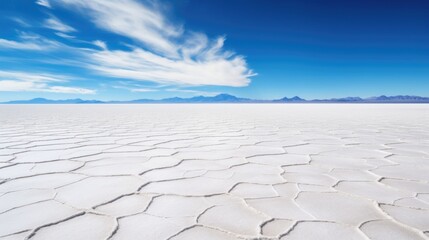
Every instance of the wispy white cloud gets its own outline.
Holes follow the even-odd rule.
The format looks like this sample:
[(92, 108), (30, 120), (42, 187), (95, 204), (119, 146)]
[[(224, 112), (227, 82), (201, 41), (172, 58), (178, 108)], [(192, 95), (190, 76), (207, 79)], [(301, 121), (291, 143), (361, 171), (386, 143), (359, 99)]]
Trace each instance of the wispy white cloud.
[(25, 28), (31, 27), (31, 23), (30, 25), (28, 22), (21, 18), (15, 17), (11, 17), (10, 19), (15, 22), (22, 26), (23, 27), (27, 27)]
[(48, 0), (37, 0), (36, 3), (37, 4), (41, 6), (48, 7), (46, 8), (51, 8), (51, 6)]
[(45, 50), (46, 48), (42, 45), (38, 44), (34, 42), (21, 42), (10, 40), (4, 39), (0, 39), (0, 48), (12, 49), (29, 50)]
[(105, 42), (98, 40), (94, 41), (93, 40), (93, 44), (98, 47), (104, 50), (108, 49), (107, 48), (107, 46)]
[(76, 87), (53, 86), (49, 86), (45, 83), (38, 83), (26, 81), (3, 80), (0, 80), (0, 92), (48, 92), (55, 93), (78, 94), (95, 94), (94, 90)]
[(13, 71), (8, 71), (0, 70), (0, 80), (9, 79), (19, 80), (23, 80), (33, 82), (66, 82), (66, 81), (71, 78), (63, 75), (46, 74), (36, 73), (32, 73)]
[(56, 41), (47, 39), (39, 35), (24, 32), (20, 32), (18, 37), (20, 38), (17, 40), (12, 40), (4, 39), (0, 38), (0, 50), (1, 48), (8, 49), (23, 50), (42, 51), (46, 51), (54, 49), (64, 45)]
[[(0, 48), (27, 50), (53, 50), (67, 52), (67, 58), (60, 61), (56, 59), (43, 58), (38, 60), (42, 63), (71, 65), (92, 70), (96, 75), (104, 77), (133, 80), (137, 82), (153, 82), (159, 85), (166, 85), (172, 87), (171, 89), (181, 89), (191, 86), (202, 86), (206, 85), (240, 87), (246, 86), (251, 82), (251, 77), (256, 75), (247, 65), (245, 58), (224, 48), (225, 37), (209, 38), (205, 33), (197, 33), (185, 30), (182, 26), (171, 23), (163, 12), (157, 6), (132, 0), (58, 0), (50, 2), (39, 0), (37, 4), (68, 8), (66, 10), (75, 10), (91, 21), (99, 28), (121, 36), (132, 41), (132, 45), (128, 43), (123, 44), (128, 48), (109, 48), (118, 44), (109, 45), (102, 39), (90, 41), (80, 39), (69, 34), (78, 30), (62, 22), (52, 14), (44, 23), (45, 27), (56, 30), (57, 35), (70, 41), (63, 43), (33, 34), (21, 33), (18, 40), (0, 39)], [(46, 83), (42, 85), (27, 87), (28, 89), (50, 89), (50, 91), (59, 90)], [(23, 80), (9, 79), (3, 79), (3, 81), (12, 81), (21, 86), (32, 84)], [(130, 91), (146, 91), (150, 88), (132, 87)], [(84, 43), (91, 48), (84, 48), (80, 46), (73, 46), (74, 43)], [(60, 87), (60, 91), (68, 91), (65, 89)]]
[(57, 0), (65, 6), (73, 6), (88, 17), (100, 28), (134, 40), (136, 45), (128, 50), (116, 50), (108, 49), (105, 43), (100, 41), (93, 43), (102, 50), (86, 53), (84, 66), (93, 70), (98, 74), (109, 77), (142, 81), (150, 81), (162, 84), (179, 85), (190, 85), (195, 86), (208, 85), (242, 87), (248, 85), (252, 76), (257, 75), (249, 69), (243, 56), (236, 55), (223, 49), (225, 38), (221, 37), (214, 39), (209, 39), (205, 34), (186, 31), (181, 27), (170, 23), (162, 12), (154, 6), (131, 0), (94, 0), (90, 1), (84, 0)]
[[(249, 77), (255, 75), (247, 68), (245, 60), (239, 56), (231, 58), (226, 58), (221, 55), (211, 54), (216, 52), (216, 49), (210, 48), (207, 53), (206, 59), (198, 60), (187, 59), (177, 60), (158, 55), (140, 48), (137, 48), (131, 51), (126, 51), (116, 50), (112, 51), (108, 50), (90, 53), (89, 57), (93, 62), (88, 66), (100, 74), (111, 77), (148, 81), (152, 81), (163, 84), (178, 85), (191, 85), (195, 86), (204, 85), (231, 86), (237, 87), (246, 86), (250, 83)], [(200, 58), (204, 57), (202, 52)]]
[(66, 32), (64, 33), (71, 32), (75, 32), (76, 30), (76, 29), (62, 22), (62, 21), (55, 17), (54, 16), (50, 16), (49, 18), (44, 21), (43, 26), (46, 28), (52, 29), (61, 32)]
[(60, 37), (67, 39), (74, 39), (77, 37), (67, 34), (66, 34), (62, 32), (56, 32), (55, 34)]
[(77, 87), (60, 86), (61, 83), (68, 82), (71, 78), (67, 76), (47, 74), (35, 73), (24, 72), (4, 71), (0, 71), (0, 92), (49, 92), (58, 93), (81, 94), (93, 94), (96, 92), (95, 90)]
[(90, 0), (59, 0), (57, 1), (84, 11), (79, 12), (88, 14), (91, 20), (100, 28), (135, 40), (139, 43), (158, 51), (174, 56), (177, 55), (177, 46), (169, 39), (182, 35), (183, 31), (180, 27), (175, 26), (168, 22), (162, 14), (156, 9), (132, 0)]
[(44, 91), (50, 92), (59, 93), (80, 94), (95, 94), (96, 92), (95, 90), (83, 88), (75, 87), (54, 86), (53, 86), (49, 87)]
[(122, 81), (118, 81), (116, 86), (115, 84), (113, 87), (114, 88), (127, 90), (131, 92), (156, 92), (160, 90), (159, 88), (163, 86), (157, 85), (159, 86), (149, 86), (138, 84), (140, 83)]

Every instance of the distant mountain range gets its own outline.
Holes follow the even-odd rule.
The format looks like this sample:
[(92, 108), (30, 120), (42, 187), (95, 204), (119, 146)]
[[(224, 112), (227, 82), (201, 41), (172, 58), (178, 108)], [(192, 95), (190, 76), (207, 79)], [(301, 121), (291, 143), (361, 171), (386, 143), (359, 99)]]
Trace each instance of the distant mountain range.
[(57, 100), (53, 100), (42, 98), (33, 98), (35, 99), (25, 100), (17, 100), (15, 101), (3, 102), (3, 104), (93, 104), (104, 103), (106, 102), (95, 100), (89, 100), (75, 99)]
[(136, 104), (159, 103), (429, 103), (429, 97), (410, 96), (406, 95), (390, 96), (383, 96), (366, 98), (354, 97), (337, 98), (327, 99), (317, 99), (309, 100), (303, 99), (297, 96), (290, 98), (285, 97), (280, 99), (270, 100), (261, 100), (245, 98), (241, 98), (227, 94), (221, 94), (211, 97), (199, 96), (188, 98), (182, 98), (176, 97), (157, 100), (151, 99), (140, 99), (128, 101), (110, 101), (88, 100), (77, 99), (57, 100), (53, 100), (42, 98), (36, 98), (29, 100), (21, 100), (5, 102), (1, 104)]

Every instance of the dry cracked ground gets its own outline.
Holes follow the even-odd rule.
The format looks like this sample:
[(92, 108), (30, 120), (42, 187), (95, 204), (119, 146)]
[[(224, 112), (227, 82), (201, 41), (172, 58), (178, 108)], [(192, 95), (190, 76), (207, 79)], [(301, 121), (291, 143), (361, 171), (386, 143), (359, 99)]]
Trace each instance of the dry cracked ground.
[(143, 239), (147, 240), (168, 239), (357, 239), (429, 239), (429, 105), (214, 105), (0, 105), (0, 240), (25, 239)]

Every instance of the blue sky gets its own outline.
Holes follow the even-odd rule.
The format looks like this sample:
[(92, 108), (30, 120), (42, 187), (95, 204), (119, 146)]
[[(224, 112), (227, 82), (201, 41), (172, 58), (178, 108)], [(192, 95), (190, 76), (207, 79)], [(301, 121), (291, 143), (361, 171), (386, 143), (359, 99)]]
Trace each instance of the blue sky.
[(214, 95), (220, 93), (230, 93), (238, 96), (263, 99), (272, 99), (297, 95), (308, 99), (353, 96), (397, 95), (401, 94), (429, 96), (429, 4), (427, 0), (388, 1), (350, 0), (215, 0), (1, 0), (0, 12), (0, 101), (42, 97), (54, 99), (75, 98), (109, 100), (125, 100), (143, 98), (160, 98), (176, 96)]

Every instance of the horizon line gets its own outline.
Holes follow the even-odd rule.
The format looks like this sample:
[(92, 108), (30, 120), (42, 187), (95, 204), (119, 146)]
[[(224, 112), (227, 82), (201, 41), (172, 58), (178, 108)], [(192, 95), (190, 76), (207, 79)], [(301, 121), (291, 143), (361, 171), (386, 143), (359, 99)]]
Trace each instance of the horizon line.
[(305, 99), (298, 96), (290, 97), (285, 97), (277, 99), (262, 99), (244, 98), (225, 93), (222, 93), (214, 96), (206, 96), (202, 95), (190, 97), (170, 97), (158, 99), (142, 98), (130, 100), (104, 100), (75, 98), (65, 99), (49, 99), (40, 97), (24, 100), (13, 100), (2, 102), (0, 104), (110, 104), (121, 104), (166, 103), (429, 103), (429, 97), (425, 97), (414, 95), (394, 95), (390, 96), (382, 95), (364, 98), (356, 96), (352, 97), (351, 96), (335, 98), (313, 99)]

